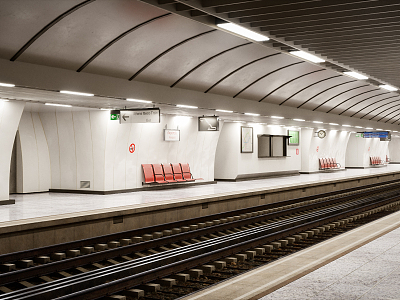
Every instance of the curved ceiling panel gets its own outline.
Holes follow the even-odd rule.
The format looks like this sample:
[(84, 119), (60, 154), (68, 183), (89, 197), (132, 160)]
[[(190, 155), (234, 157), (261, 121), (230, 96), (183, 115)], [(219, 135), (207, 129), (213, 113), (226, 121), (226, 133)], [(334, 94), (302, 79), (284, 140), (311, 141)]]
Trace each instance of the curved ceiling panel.
[(269, 48), (261, 47), (257, 44), (250, 44), (250, 45), (234, 49), (234, 50), (227, 52), (220, 56), (208, 62), (197, 69), (176, 85), (176, 87), (197, 90), (205, 92), (219, 81), (239, 68), (256, 60), (264, 58), (266, 59), (268, 55), (278, 54), (279, 52)]
[(57, 2), (57, 5), (51, 5), (50, 1), (44, 0), (15, 0), (9, 1), (5, 0), (0, 2), (0, 57), (6, 59), (11, 59), (24, 45), (44, 27), (66, 11), (84, 1), (82, 0), (62, 0)]
[(138, 3), (127, 0), (116, 0), (114, 1), (95, 1), (90, 4), (85, 6), (66, 17), (52, 27), (36, 41), (20, 56), (19, 60), (31, 63), (46, 65), (76, 70), (89, 58), (102, 47), (121, 33), (144, 21), (164, 13), (162, 10), (139, 2)]
[(374, 88), (370, 90), (372, 91), (367, 91), (357, 96), (350, 97), (338, 103), (332, 108), (331, 107), (330, 112), (337, 114), (343, 114), (344, 112), (348, 112), (350, 109), (350, 112), (354, 112), (357, 110), (352, 110), (351, 106), (361, 102), (362, 101), (368, 101), (372, 102), (378, 98), (379, 96), (387, 94), (386, 93), (386, 92), (379, 88)]
[(135, 79), (136, 80), (171, 86), (173, 84), (182, 76), (209, 58), (221, 52), (246, 43), (243, 39), (218, 31), (214, 31), (189, 41), (170, 51), (155, 61), (139, 74)]
[(368, 105), (367, 105), (352, 115), (352, 117), (357, 117), (361, 119), (362, 118), (366, 117), (371, 114), (372, 115), (375, 110), (385, 106), (389, 105), (398, 101), (400, 101), (400, 96), (398, 95), (393, 95), (384, 98)]
[[(157, 20), (137, 29), (114, 44), (90, 63), (83, 71), (93, 73), (124, 78), (129, 78), (157, 56), (177, 44), (196, 35), (209, 31), (210, 28), (199, 23), (191, 21), (175, 15), (171, 15), (166, 17), (158, 19)], [(166, 13), (162, 11), (159, 15)]]
[(348, 78), (339, 74), (333, 72), (325, 77), (327, 78), (318, 80), (313, 83), (309, 85), (305, 86), (294, 93), (290, 95), (283, 101), (278, 104), (282, 105), (286, 105), (298, 107), (304, 105), (316, 97), (326, 92), (334, 87), (348, 83)]
[[(304, 91), (310, 92), (313, 88), (319, 91), (323, 88), (319, 87), (318, 89), (318, 85), (328, 82), (332, 79), (337, 78), (338, 74), (329, 70), (322, 70), (317, 72), (300, 77), (286, 83), (268, 94), (262, 101), (281, 105), (294, 106), (296, 107), (301, 104), (298, 102), (294, 103), (293, 98), (294, 97)], [(304, 102), (305, 99), (299, 99), (299, 101)], [(311, 92), (312, 95), (317, 92)]]
[(378, 115), (371, 118), (369, 119), (375, 121), (388, 123), (389, 122), (394, 120), (398, 117), (399, 113), (398, 109), (400, 105), (396, 105), (391, 108), (391, 110), (383, 112), (383, 113)]
[(398, 109), (400, 105), (400, 103), (393, 103), (389, 105), (390, 106), (380, 108), (380, 109), (374, 112), (372, 116), (369, 116), (362, 119), (374, 120), (378, 121), (384, 119), (389, 119), (394, 113), (398, 113)]
[(384, 104), (379, 102), (384, 102), (385, 99), (389, 98), (389, 101), (392, 94), (389, 92), (385, 92), (382, 90), (380, 90), (380, 93), (375, 94), (357, 101), (352, 101), (352, 103), (350, 103), (343, 107), (344, 109), (343, 111), (339, 113), (341, 115), (352, 116), (358, 113), (359, 111), (364, 109), (364, 108), (374, 104), (375, 103), (379, 105), (380, 104)]
[(296, 64), (304, 64), (303, 62), (295, 58), (284, 55), (276, 55), (256, 62), (248, 65), (234, 73), (230, 76), (226, 78), (213, 88), (210, 92), (234, 97), (236, 95), (242, 90), (251, 84), (259, 80), (265, 76), (267, 76), (273, 72), (278, 72), (285, 68), (290, 68), (291, 65)]
[(339, 90), (334, 93), (328, 93), (325, 97), (321, 97), (318, 102), (314, 102), (315, 106), (312, 110), (320, 110), (320, 108), (326, 105), (330, 105), (321, 109), (325, 112), (344, 100), (348, 99), (348, 98), (361, 93), (371, 88), (369, 84), (361, 83), (357, 81), (349, 84), (344, 88), (342, 86)]
[(279, 70), (267, 76), (256, 82), (240, 93), (238, 97), (259, 101), (263, 99), (264, 97), (283, 85), (293, 80), (295, 80), (310, 73), (317, 71), (324, 71), (321, 67), (310, 64), (304, 63), (293, 65), (287, 68)]

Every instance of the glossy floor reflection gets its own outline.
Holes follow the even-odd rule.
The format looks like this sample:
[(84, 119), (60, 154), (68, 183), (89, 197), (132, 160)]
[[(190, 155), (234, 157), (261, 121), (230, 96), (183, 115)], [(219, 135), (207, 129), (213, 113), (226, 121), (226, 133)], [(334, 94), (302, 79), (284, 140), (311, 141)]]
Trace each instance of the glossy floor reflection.
[(354, 299), (367, 300), (377, 300), (400, 299), (400, 227), (379, 238), (324, 266), (281, 288), (268, 295), (261, 298), (258, 300), (274, 300), (287, 299), (300, 300), (307, 299), (348, 300)]
[(78, 212), (88, 211), (106, 208), (116, 208), (130, 205), (141, 204), (160, 203), (163, 201), (190, 199), (201, 197), (214, 196), (269, 189), (273, 189), (279, 187), (284, 187), (295, 186), (301, 184), (311, 184), (323, 181), (335, 180), (354, 177), (400, 171), (400, 165), (395, 164), (380, 168), (360, 169), (350, 169), (343, 171), (328, 173), (302, 174), (298, 176), (292, 176), (237, 182), (219, 182), (215, 184), (192, 186), (184, 188), (164, 190), (146, 191), (109, 195), (90, 195), (84, 194), (50, 193), (18, 194), (10, 195), (11, 198), (16, 200), (16, 204), (0, 206), (0, 222), (32, 218)]

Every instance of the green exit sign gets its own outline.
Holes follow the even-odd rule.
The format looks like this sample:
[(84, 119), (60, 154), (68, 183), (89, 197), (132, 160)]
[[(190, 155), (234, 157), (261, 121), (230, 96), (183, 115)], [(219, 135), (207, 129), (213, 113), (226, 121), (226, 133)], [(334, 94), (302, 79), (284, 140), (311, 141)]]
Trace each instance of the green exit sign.
[(119, 120), (119, 114), (110, 114), (110, 120)]

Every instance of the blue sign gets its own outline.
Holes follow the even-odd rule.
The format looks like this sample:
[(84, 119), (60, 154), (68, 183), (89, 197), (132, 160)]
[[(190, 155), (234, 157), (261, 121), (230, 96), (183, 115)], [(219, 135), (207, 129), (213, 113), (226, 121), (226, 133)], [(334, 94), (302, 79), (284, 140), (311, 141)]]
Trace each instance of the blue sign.
[(364, 138), (389, 138), (389, 132), (387, 131), (378, 131), (376, 132), (364, 132), (363, 135)]

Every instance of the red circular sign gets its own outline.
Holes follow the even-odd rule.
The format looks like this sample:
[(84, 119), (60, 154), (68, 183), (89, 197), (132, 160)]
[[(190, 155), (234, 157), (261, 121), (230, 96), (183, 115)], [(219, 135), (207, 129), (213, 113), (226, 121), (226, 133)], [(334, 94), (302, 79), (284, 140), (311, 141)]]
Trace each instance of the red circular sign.
[(296, 155), (299, 155), (299, 149), (297, 147), (296, 151)]
[(130, 153), (134, 153), (135, 151), (135, 145), (133, 142), (129, 147), (129, 151)]

